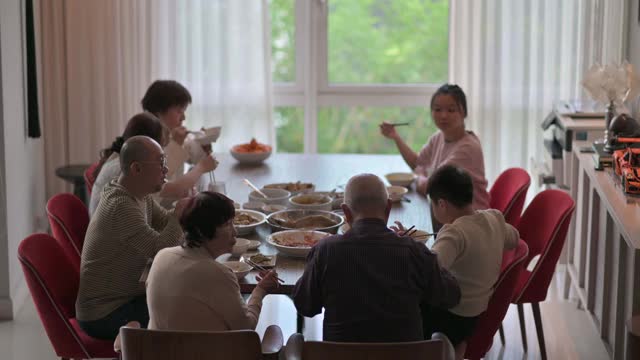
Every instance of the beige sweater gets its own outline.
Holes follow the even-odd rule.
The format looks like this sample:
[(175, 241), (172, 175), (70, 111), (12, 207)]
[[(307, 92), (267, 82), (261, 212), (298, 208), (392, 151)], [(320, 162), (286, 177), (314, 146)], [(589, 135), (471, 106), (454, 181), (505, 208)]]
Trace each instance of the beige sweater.
[(232, 271), (224, 265), (214, 260), (205, 248), (183, 248), (179, 246), (161, 250), (154, 260), (147, 282), (147, 298), (150, 318), (149, 329), (196, 331), (215, 331), (255, 329), (259, 316), (265, 292), (257, 286), (246, 304), (242, 298), (238, 282)]
[(88, 321), (101, 319), (136, 296), (145, 295), (144, 285), (139, 279), (147, 263), (151, 259), (163, 248), (177, 245), (182, 237), (182, 230), (175, 216), (167, 212), (153, 201), (149, 195), (140, 202), (115, 180), (109, 183), (104, 189), (101, 200), (91, 220), (86, 234), (82, 253), (79, 290), (76, 305), (76, 315), (79, 320)]
[(479, 315), (486, 310), (489, 299), (493, 292), (493, 286), (499, 277), (504, 249), (516, 248), (519, 238), (518, 230), (505, 222), (503, 215), (497, 210), (477, 210), (475, 214), (458, 218), (453, 223), (444, 225), (438, 234), (432, 250), (437, 254), (440, 265), (451, 272), (457, 280), (461, 290), (461, 298), (460, 303), (449, 311), (460, 316), (471, 317)]

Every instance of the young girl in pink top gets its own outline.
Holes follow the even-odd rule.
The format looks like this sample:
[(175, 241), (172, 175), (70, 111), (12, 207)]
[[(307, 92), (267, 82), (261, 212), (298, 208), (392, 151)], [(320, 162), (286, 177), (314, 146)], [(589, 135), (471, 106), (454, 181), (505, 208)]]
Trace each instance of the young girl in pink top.
[(417, 191), (422, 194), (426, 194), (428, 178), (436, 169), (445, 164), (455, 165), (464, 169), (472, 176), (474, 191), (473, 208), (477, 210), (489, 208), (489, 195), (487, 191), (487, 181), (485, 177), (483, 154), (480, 142), (477, 136), (471, 131), (466, 131), (464, 119), (467, 115), (466, 97), (462, 89), (457, 85), (443, 84), (434, 94), (431, 99), (431, 116), (439, 131), (432, 135), (426, 144), (419, 153), (414, 152), (400, 137), (391, 123), (383, 122), (380, 126), (382, 135), (394, 140), (403, 158), (418, 176), (417, 181)]

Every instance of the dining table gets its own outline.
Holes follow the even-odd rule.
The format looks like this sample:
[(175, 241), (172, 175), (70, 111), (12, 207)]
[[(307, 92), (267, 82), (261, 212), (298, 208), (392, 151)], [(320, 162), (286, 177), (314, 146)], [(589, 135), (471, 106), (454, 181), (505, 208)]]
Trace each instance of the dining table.
[[(219, 163), (213, 174), (206, 174), (202, 176), (199, 186), (200, 190), (208, 189), (210, 184), (215, 182), (217, 189), (224, 189), (226, 195), (239, 204), (249, 202), (248, 195), (252, 190), (242, 179), (248, 179), (258, 187), (274, 183), (302, 182), (315, 184), (315, 191), (343, 191), (347, 182), (352, 176), (364, 173), (376, 174), (386, 183), (385, 174), (396, 172), (410, 172), (411, 170), (399, 155), (361, 154), (293, 154), (275, 153), (261, 164), (240, 164), (228, 154), (214, 154)], [(276, 255), (275, 269), (282, 282), (273, 294), (291, 295), (297, 281), (303, 274), (306, 262), (304, 258), (295, 258), (280, 254), (276, 248), (266, 241), (273, 230), (267, 222), (256, 228), (255, 232), (239, 237), (262, 242), (256, 251), (266, 255)], [(432, 228), (429, 203), (426, 197), (417, 193), (413, 184), (402, 201), (393, 203), (388, 221), (389, 227), (399, 220), (404, 226), (431, 232)], [(241, 293), (250, 294), (258, 284), (255, 277), (259, 272), (255, 269), (239, 281)], [(228, 253), (217, 259), (221, 261), (239, 260)], [(298, 316), (297, 330), (301, 332), (304, 322), (302, 317)], [(434, 238), (430, 238), (425, 245), (430, 246)]]

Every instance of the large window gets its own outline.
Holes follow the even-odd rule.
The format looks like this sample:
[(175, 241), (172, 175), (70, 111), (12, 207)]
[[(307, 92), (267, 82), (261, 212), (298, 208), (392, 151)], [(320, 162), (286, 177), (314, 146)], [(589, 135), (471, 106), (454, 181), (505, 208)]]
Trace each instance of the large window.
[(435, 130), (428, 111), (429, 96), (448, 76), (448, 0), (270, 0), (272, 37), (272, 65), (274, 85), (275, 118), (278, 150), (285, 152), (358, 153), (395, 153), (395, 146), (379, 134), (377, 125), (384, 120), (412, 123), (410, 127), (399, 128), (405, 140), (417, 151)]

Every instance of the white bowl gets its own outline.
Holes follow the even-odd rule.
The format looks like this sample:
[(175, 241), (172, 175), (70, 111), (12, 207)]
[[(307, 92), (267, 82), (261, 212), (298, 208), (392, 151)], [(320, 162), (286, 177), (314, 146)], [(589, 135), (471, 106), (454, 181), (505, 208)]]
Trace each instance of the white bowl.
[(234, 256), (238, 257), (240, 256), (248, 250), (250, 245), (250, 241), (248, 239), (240, 238), (235, 238), (236, 242), (232, 248), (231, 253)]
[(252, 201), (242, 204), (242, 208), (244, 209), (258, 211), (262, 211), (262, 208), (266, 205), (264, 202), (258, 201)]
[[(292, 230), (280, 231), (282, 232), (273, 233), (267, 238), (267, 242), (276, 247), (279, 253), (293, 257), (303, 258), (307, 256), (313, 246), (321, 239), (331, 235), (329, 233), (318, 231)], [(287, 245), (278, 243), (283, 241), (300, 244), (301, 245)], [(310, 240), (314, 242), (313, 244), (304, 244), (306, 240)]]
[(332, 203), (332, 210), (336, 210), (341, 209), (341, 206), (344, 201), (344, 192), (333, 192), (335, 193), (327, 192), (315, 192), (315, 194), (319, 194), (331, 196), (333, 200)]
[(271, 155), (272, 149), (269, 145), (269, 151), (259, 152), (238, 152), (235, 150), (238, 145), (232, 147), (230, 151), (231, 154), (236, 160), (242, 164), (260, 164), (265, 160)]
[(389, 199), (393, 202), (400, 202), (403, 198), (404, 195), (407, 194), (408, 190), (406, 187), (400, 186), (389, 186), (387, 188)]
[(264, 205), (261, 210), (266, 214), (270, 214), (278, 211), (285, 210), (287, 206), (275, 204), (271, 204), (269, 205)]
[(243, 262), (237, 261), (224, 261), (226, 262), (221, 263), (231, 269), (236, 276), (238, 280), (240, 280), (244, 278), (253, 268), (247, 264)]
[(274, 204), (287, 206), (288, 200), (291, 195), (288, 191), (280, 189), (270, 189), (262, 188), (261, 190), (264, 194), (268, 196), (266, 199), (255, 191), (250, 192), (248, 197), (250, 201), (258, 202), (262, 202), (269, 205)]
[(308, 194), (301, 194), (294, 196), (289, 199), (289, 203), (290, 207), (296, 209), (319, 210), (330, 211), (332, 208), (333, 199), (326, 195), (314, 193), (310, 193)]
[(208, 145), (216, 141), (220, 135), (221, 131), (221, 126), (216, 126), (218, 127), (213, 127), (205, 129), (202, 131), (196, 132), (195, 141), (202, 145)]
[(399, 186), (408, 187), (412, 184), (416, 177), (416, 175), (412, 173), (395, 172), (397, 173), (390, 173), (385, 175), (385, 177), (390, 184), (395, 186)]
[(299, 181), (298, 182), (280, 183), (274, 183), (265, 185), (264, 188), (274, 189), (272, 188), (282, 189), (288, 191), (293, 195), (298, 195), (296, 194), (312, 192), (315, 190), (315, 185), (312, 183), (307, 183)]
[(257, 222), (251, 224), (245, 225), (241, 225), (233, 224), (236, 230), (238, 235), (245, 235), (250, 233), (254, 231), (256, 227), (262, 224), (266, 221), (266, 216), (262, 213), (257, 211), (251, 210), (246, 210), (236, 210), (236, 217), (240, 214), (247, 214), (258, 220)]

